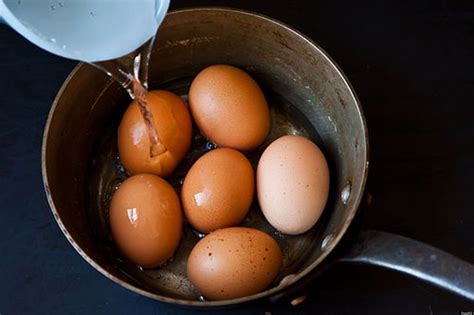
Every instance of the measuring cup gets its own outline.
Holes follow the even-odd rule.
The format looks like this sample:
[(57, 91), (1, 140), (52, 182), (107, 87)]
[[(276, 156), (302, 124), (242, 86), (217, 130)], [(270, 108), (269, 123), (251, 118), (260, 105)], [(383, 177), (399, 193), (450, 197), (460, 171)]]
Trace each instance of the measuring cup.
[(52, 53), (63, 57), (92, 63), (119, 58), (137, 49), (154, 36), (168, 9), (170, 0), (29, 0), (0, 0), (0, 22), (6, 23), (27, 39), (36, 45)]

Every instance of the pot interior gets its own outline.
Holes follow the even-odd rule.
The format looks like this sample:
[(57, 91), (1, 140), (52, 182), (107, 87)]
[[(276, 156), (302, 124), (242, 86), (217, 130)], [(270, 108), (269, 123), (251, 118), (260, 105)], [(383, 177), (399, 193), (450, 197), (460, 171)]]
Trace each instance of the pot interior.
[[(247, 71), (263, 89), (272, 112), (272, 131), (264, 145), (254, 152), (246, 153), (255, 167), (263, 150), (270, 142), (284, 134), (301, 134), (311, 139), (321, 147), (330, 165), (331, 177), (331, 190), (328, 204), (320, 220), (309, 232), (298, 236), (286, 236), (275, 231), (264, 218), (255, 199), (249, 214), (241, 225), (256, 227), (267, 232), (278, 241), (284, 254), (283, 268), (270, 289), (251, 298), (256, 298), (271, 294), (293, 283), (313, 269), (332, 249), (345, 231), (356, 211), (366, 178), (367, 148), (365, 124), (356, 98), (342, 74), (317, 46), (287, 27), (264, 17), (241, 11), (215, 8), (182, 10), (170, 13), (159, 31), (150, 63), (150, 88), (170, 90), (186, 99), (189, 86), (194, 76), (205, 67), (214, 64), (231, 64)], [(54, 214), (65, 234), (82, 256), (108, 277), (135, 291), (160, 300), (184, 304), (225, 304), (226, 302), (203, 302), (186, 277), (186, 262), (188, 253), (201, 236), (186, 225), (183, 238), (174, 258), (163, 267), (150, 270), (143, 270), (122, 258), (111, 240), (108, 222), (108, 208), (113, 192), (127, 176), (119, 161), (116, 141), (118, 124), (130, 100), (126, 92), (103, 73), (82, 63), (67, 80), (57, 97), (46, 128), (43, 151), (43, 168), (45, 185)], [(192, 149), (173, 175), (168, 179), (178, 192), (186, 171), (199, 156), (211, 149), (212, 145), (195, 130)]]

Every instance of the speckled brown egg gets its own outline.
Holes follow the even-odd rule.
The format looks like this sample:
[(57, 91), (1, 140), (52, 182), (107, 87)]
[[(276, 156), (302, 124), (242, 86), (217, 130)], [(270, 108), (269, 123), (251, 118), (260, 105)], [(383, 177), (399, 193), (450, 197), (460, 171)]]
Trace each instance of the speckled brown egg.
[(130, 104), (123, 117), (118, 130), (118, 147), (121, 160), (126, 169), (130, 174), (149, 173), (165, 177), (171, 174), (176, 167), (183, 158), (190, 147), (192, 135), (192, 124), (189, 112), (182, 99), (178, 96), (170, 92), (161, 90), (148, 92), (146, 98), (152, 113), (154, 123), (160, 141), (167, 150), (163, 153), (157, 156), (151, 157), (150, 152), (150, 141), (147, 128), (144, 121), (141, 113), (135, 100)]
[(209, 232), (221, 228), (237, 225), (246, 215), (251, 205), (254, 193), (254, 172), (250, 163), (244, 155), (236, 150), (228, 148), (222, 148), (208, 152), (196, 161), (191, 168), (185, 178), (181, 193), (181, 198), (186, 218), (194, 228), (202, 232)]
[(276, 241), (266, 233), (252, 228), (240, 227), (230, 227), (232, 228), (221, 229), (211, 233), (199, 241), (192, 250), (188, 259), (187, 266), (188, 277), (197, 290), (208, 300), (222, 300), (242, 297), (258, 293), (267, 288), (277, 276), (282, 263), (282, 253)]
[(270, 129), (270, 116), (268, 106), (262, 91), (253, 78), (245, 72), (235, 67), (227, 65), (213, 65), (201, 71), (192, 82), (189, 93), (190, 109), (195, 122), (203, 135), (220, 146), (233, 148), (245, 151), (254, 149), (264, 141)]
[(179, 199), (176, 193), (168, 183), (160, 177), (149, 174), (141, 174), (130, 177), (123, 182), (113, 196), (111, 201), (109, 217), (112, 236), (119, 250), (130, 260), (138, 265), (147, 268), (157, 267), (165, 262), (172, 256), (180, 241), (183, 221)]

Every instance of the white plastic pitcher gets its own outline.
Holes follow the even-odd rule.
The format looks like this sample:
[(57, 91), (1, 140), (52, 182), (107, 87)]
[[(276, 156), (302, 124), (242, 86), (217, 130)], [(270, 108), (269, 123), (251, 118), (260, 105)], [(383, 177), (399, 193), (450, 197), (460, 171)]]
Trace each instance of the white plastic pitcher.
[(142, 45), (154, 35), (165, 16), (168, 9), (170, 0), (12, 0), (0, 0), (0, 23), (2, 19), (15, 30), (36, 45), (52, 53), (66, 58), (90, 62), (95, 62), (119, 58), (133, 51)]

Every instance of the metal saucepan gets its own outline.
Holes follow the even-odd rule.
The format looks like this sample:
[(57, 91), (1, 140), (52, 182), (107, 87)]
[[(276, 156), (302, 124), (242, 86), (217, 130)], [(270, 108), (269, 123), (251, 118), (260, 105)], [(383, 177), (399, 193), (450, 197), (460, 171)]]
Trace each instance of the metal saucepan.
[[(108, 232), (107, 209), (113, 189), (123, 178), (117, 158), (116, 131), (120, 118), (130, 101), (125, 91), (105, 74), (86, 64), (78, 65), (61, 88), (50, 112), (43, 139), (42, 167), (45, 190), (54, 216), (64, 234), (81, 256), (105, 276), (130, 290), (157, 300), (181, 305), (208, 307), (236, 304), (263, 298), (277, 299), (290, 297), (322, 269), (317, 267), (338, 244), (356, 214), (363, 194), (368, 168), (368, 146), (367, 131), (360, 105), (347, 79), (323, 50), (310, 40), (282, 23), (254, 13), (222, 8), (199, 8), (170, 12), (159, 31), (150, 66), (150, 88), (165, 88), (184, 96), (193, 77), (206, 66), (220, 63), (236, 65), (250, 73), (263, 88), (271, 107), (273, 122), (272, 132), (267, 142), (285, 133), (303, 134), (319, 144), (327, 156), (331, 171), (331, 191), (328, 205), (321, 219), (313, 229), (301, 236), (291, 237), (278, 234), (265, 222), (255, 201), (249, 216), (242, 224), (260, 228), (273, 235), (285, 252), (282, 272), (271, 287), (261, 293), (233, 300), (219, 301), (201, 301), (187, 279), (185, 270), (187, 254), (198, 238), (188, 227), (173, 262), (154, 270), (142, 270), (119, 257)], [(424, 244), (402, 237), (382, 232), (368, 231), (355, 238), (353, 249), (340, 259), (347, 261), (372, 264), (401, 271), (474, 300), (474, 267), (448, 254)], [(257, 161), (259, 152), (255, 152), (252, 161)]]

